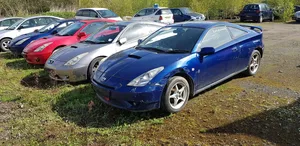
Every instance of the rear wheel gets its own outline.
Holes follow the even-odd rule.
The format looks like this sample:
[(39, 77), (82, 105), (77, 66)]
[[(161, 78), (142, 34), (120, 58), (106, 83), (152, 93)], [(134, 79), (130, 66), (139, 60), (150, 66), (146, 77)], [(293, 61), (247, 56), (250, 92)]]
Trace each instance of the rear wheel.
[(252, 76), (256, 74), (260, 66), (261, 57), (261, 53), (257, 50), (254, 50), (252, 53), (249, 63), (248, 68), (245, 73), (250, 76)]
[(161, 100), (161, 106), (164, 111), (170, 113), (175, 113), (180, 111), (184, 108), (188, 101), (190, 93), (190, 88), (188, 83), (186, 79), (182, 77), (176, 76), (169, 79), (166, 89), (167, 88), (163, 95), (164, 95)]
[(270, 21), (273, 22), (274, 22), (274, 18), (275, 20), (274, 15), (272, 15)]
[(88, 70), (88, 78), (91, 79), (92, 79), (92, 78), (94, 74), (97, 70), (100, 62), (104, 57), (98, 57), (94, 59), (90, 64)]
[(263, 17), (261, 15), (258, 20), (258, 23), (262, 23), (263, 21)]
[(2, 39), (0, 42), (1, 47), (0, 45), (2, 51), (6, 52), (10, 51), (9, 50), (8, 46), (11, 40), (10, 38), (4, 38), (6, 39)]

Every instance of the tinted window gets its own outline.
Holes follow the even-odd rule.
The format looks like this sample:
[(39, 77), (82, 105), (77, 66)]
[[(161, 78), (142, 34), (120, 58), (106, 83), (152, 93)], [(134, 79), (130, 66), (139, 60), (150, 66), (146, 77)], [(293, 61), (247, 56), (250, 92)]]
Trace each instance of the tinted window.
[(75, 34), (81, 27), (85, 25), (85, 23), (81, 22), (77, 22), (63, 29), (57, 33), (57, 35), (62, 36), (71, 36)]
[(36, 27), (38, 18), (34, 18), (36, 19), (30, 19), (22, 23), (21, 25), (23, 28), (27, 28)]
[(242, 36), (246, 34), (247, 34), (247, 32), (236, 28), (230, 27), (228, 27), (228, 28), (231, 33), (233, 37), (233, 38), (237, 38)]
[(107, 43), (111, 43), (119, 34), (126, 26), (118, 25), (106, 25), (97, 32), (92, 35), (91, 36), (87, 38), (85, 42), (91, 42), (99, 44)]
[(259, 5), (253, 4), (249, 4), (251, 5), (246, 5), (244, 8), (244, 10), (259, 10)]
[(76, 16), (83, 16), (83, 12), (84, 11), (80, 10), (76, 13)]
[(39, 26), (47, 25), (49, 22), (47, 19), (48, 18), (37, 18), (36, 21), (36, 25)]
[(156, 12), (157, 10), (158, 9), (150, 8), (148, 9), (144, 9), (139, 12), (135, 15), (135, 17), (142, 16), (150, 15)]
[(110, 10), (99, 10), (97, 11), (101, 16), (101, 17), (105, 18), (118, 17), (118, 15), (117, 15), (113, 12)]
[(205, 36), (202, 42), (201, 43), (201, 48), (208, 47), (212, 47), (216, 48), (221, 46), (227, 43), (232, 40), (232, 39), (228, 30), (225, 26), (218, 26), (220, 27), (215, 27), (209, 30)]
[(178, 9), (171, 9), (171, 10), (174, 16), (175, 15), (182, 15), (182, 12)]
[(193, 13), (193, 11), (189, 8), (181, 8), (181, 11), (184, 13)]
[(22, 19), (20, 20), (19, 20), (9, 27), (8, 26), (7, 30), (13, 30), (20, 24), (25, 20)]
[(122, 36), (121, 38), (125, 38), (129, 41), (131, 41), (137, 39), (138, 39), (145, 36), (149, 34), (149, 30), (146, 25), (142, 26), (143, 25), (135, 25), (133, 26), (127, 30), (126, 31)]
[(43, 33), (53, 29), (55, 27), (60, 23), (57, 22), (52, 23), (50, 24), (45, 26), (38, 31), (41, 33)]
[(159, 10), (156, 14), (157, 15), (172, 14), (171, 10), (167, 9), (163, 9)]
[(89, 16), (92, 17), (97, 18), (98, 16), (98, 15), (95, 11), (91, 10), (90, 9), (90, 13)]
[(104, 22), (96, 22), (92, 23), (86, 26), (81, 32), (85, 32), (87, 34), (91, 34), (96, 31), (97, 31), (103, 26), (107, 23)]
[(89, 10), (85, 10), (84, 9), (83, 14), (82, 16), (87, 17), (89, 17)]
[(137, 47), (143, 49), (159, 50), (162, 52), (167, 52), (186, 53), (191, 52), (197, 42), (202, 34), (204, 30), (204, 29), (199, 28), (195, 28), (175, 27), (167, 27), (159, 30), (152, 34), (144, 41)]
[(11, 21), (9, 20), (6, 20), (2, 21), (0, 26), (6, 26), (7, 27), (11, 25)]

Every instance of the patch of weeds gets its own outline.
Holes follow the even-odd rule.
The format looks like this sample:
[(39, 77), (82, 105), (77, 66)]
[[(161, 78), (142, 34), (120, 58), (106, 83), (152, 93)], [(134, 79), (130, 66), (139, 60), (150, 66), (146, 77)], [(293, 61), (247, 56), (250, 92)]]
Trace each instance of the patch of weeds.
[(206, 133), (207, 131), (207, 129), (206, 128), (202, 128), (198, 131), (201, 133)]

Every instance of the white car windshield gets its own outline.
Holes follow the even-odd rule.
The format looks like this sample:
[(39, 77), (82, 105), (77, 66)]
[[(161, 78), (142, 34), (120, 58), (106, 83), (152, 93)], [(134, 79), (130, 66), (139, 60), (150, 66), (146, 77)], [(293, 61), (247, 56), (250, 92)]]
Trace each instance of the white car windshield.
[(204, 29), (199, 28), (183, 27), (167, 27), (161, 29), (150, 36), (139, 45), (135, 48), (138, 49), (143, 49), (157, 52), (170, 53), (190, 53), (193, 49), (202, 34), (204, 30)]
[(16, 29), (17, 25), (18, 27), (19, 25), (20, 24), (25, 21), (22, 19), (20, 20), (19, 20), (5, 30), (12, 30)]

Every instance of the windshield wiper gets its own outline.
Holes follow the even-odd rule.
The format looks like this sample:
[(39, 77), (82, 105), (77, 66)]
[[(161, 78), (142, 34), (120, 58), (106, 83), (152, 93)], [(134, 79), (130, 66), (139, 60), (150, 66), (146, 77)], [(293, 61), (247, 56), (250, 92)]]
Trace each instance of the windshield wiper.
[(81, 42), (85, 43), (96, 44), (96, 42), (88, 40), (86, 40)]
[(156, 48), (152, 47), (136, 47), (137, 50), (143, 50), (141, 49), (146, 50), (157, 52), (160, 52), (164, 53), (167, 51)]
[(186, 50), (174, 49), (170, 49), (165, 52), (170, 53), (188, 53), (191, 51)]

